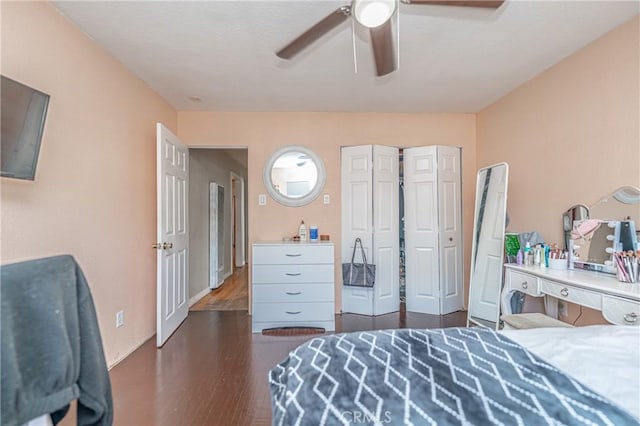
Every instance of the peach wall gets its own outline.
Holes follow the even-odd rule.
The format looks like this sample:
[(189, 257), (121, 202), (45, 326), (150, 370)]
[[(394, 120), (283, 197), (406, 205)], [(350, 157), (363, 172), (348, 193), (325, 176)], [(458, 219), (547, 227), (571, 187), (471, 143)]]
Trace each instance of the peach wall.
[(562, 242), (561, 213), (576, 203), (592, 204), (615, 188), (626, 184), (640, 186), (640, 18), (635, 17), (515, 90), (478, 114), (477, 125), (478, 167), (504, 160), (510, 164), (510, 183), (508, 209), (511, 220), (510, 231), (539, 230), (548, 242)]
[[(468, 281), (469, 264), (476, 169), (475, 114), (384, 114), (362, 113), (241, 113), (219, 112), (186, 112), (178, 112), (178, 136), (190, 146), (248, 146), (248, 230), (249, 244), (262, 240), (279, 240), (283, 237), (295, 234), (301, 220), (318, 226), (321, 233), (328, 233), (336, 244), (336, 283), (339, 283), (341, 215), (340, 196), (340, 146), (374, 144), (406, 147), (437, 144), (462, 147), (463, 169), (463, 221), (465, 265), (464, 272), (465, 282)], [(310, 147), (323, 159), (327, 172), (327, 180), (323, 194), (331, 195), (331, 204), (323, 205), (322, 196), (307, 206), (295, 208), (281, 206), (270, 198), (266, 206), (258, 206), (258, 194), (267, 194), (262, 178), (263, 166), (271, 154), (283, 145), (295, 145)], [(336, 284), (336, 311), (341, 310), (341, 286)]]
[[(48, 93), (51, 97), (35, 182), (1, 178), (2, 263), (65, 253), (74, 255), (85, 272), (95, 300), (108, 364), (113, 365), (155, 333), (155, 252), (149, 248), (156, 234), (155, 149), (155, 123), (159, 121), (176, 131), (176, 113), (163, 99), (72, 25), (46, 2), (1, 2), (2, 74)], [(118, 310), (125, 310), (125, 326), (115, 329), (115, 315)]]

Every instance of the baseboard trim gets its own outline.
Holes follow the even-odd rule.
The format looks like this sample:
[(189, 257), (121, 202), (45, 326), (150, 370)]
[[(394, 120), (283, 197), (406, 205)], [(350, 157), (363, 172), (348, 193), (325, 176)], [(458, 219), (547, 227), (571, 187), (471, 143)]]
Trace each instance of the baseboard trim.
[(201, 299), (208, 294), (211, 290), (208, 286), (200, 292), (191, 298), (189, 300), (189, 308), (190, 308)]

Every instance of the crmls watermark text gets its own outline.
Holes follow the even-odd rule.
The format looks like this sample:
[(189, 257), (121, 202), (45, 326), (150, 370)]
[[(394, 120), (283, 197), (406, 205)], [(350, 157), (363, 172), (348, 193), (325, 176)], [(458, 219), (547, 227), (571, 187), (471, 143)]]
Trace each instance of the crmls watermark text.
[(378, 423), (387, 424), (391, 423), (391, 411), (386, 411), (381, 413), (380, 417), (368, 413), (364, 413), (360, 411), (345, 411), (341, 413), (345, 420), (350, 424), (365, 424)]

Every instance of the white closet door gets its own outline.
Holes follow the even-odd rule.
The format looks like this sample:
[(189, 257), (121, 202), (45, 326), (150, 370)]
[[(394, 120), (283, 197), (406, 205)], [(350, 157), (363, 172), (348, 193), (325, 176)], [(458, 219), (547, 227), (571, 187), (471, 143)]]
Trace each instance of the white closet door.
[(373, 261), (376, 266), (376, 279), (374, 288), (373, 315), (379, 315), (397, 311), (400, 305), (399, 292), (399, 148), (373, 145), (373, 244), (374, 250)]
[(438, 146), (438, 209), (439, 213), (440, 293), (440, 314), (446, 314), (463, 309), (464, 301), (464, 283), (462, 267), (461, 194), (461, 164), (460, 149), (456, 147)]
[[(495, 296), (500, 293), (501, 280), (493, 280), (486, 277), (500, 277), (502, 273), (503, 227), (504, 223), (502, 220), (484, 221), (481, 230), (474, 229), (474, 233), (479, 232), (478, 240), (484, 241), (477, 253), (470, 254), (476, 257), (476, 271), (472, 271), (475, 280), (484, 284), (481, 289), (476, 288), (471, 294), (470, 306), (474, 306), (473, 316), (492, 322), (497, 322), (499, 314), (499, 299)], [(505, 211), (505, 199), (507, 171), (507, 167), (497, 167), (490, 170), (491, 174), (488, 178), (488, 184), (478, 181), (478, 186), (485, 184), (486, 188), (478, 187), (475, 194), (484, 194), (483, 197), (487, 197), (484, 203), (484, 217), (496, 218), (498, 209)], [(476, 200), (477, 204), (483, 200)], [(485, 259), (481, 263), (480, 259)]]
[[(355, 238), (361, 238), (368, 259), (373, 260), (373, 214), (372, 185), (373, 181), (372, 162), (372, 145), (343, 147), (341, 151), (341, 193), (342, 215), (342, 234), (341, 255), (343, 263), (350, 262), (352, 254)], [(373, 290), (363, 288), (342, 286), (342, 311), (367, 315), (373, 315)], [(361, 257), (359, 252), (356, 256), (356, 260), (360, 261)]]
[(441, 314), (439, 277), (440, 269), (438, 250), (438, 214), (437, 151), (436, 146), (429, 146), (404, 149), (403, 165), (404, 175), (405, 266), (406, 304), (407, 311), (434, 314)]

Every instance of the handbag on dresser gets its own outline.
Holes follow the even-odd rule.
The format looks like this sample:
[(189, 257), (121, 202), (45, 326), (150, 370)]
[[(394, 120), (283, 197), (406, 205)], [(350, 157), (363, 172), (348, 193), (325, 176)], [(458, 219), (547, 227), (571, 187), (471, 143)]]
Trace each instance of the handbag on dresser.
[[(375, 281), (375, 265), (367, 263), (366, 255), (360, 238), (356, 238), (354, 244), (351, 260), (349, 263), (343, 263), (342, 266), (343, 284), (347, 286), (366, 287), (373, 288)], [(360, 248), (362, 259), (362, 263), (356, 263), (354, 262), (358, 244)]]

